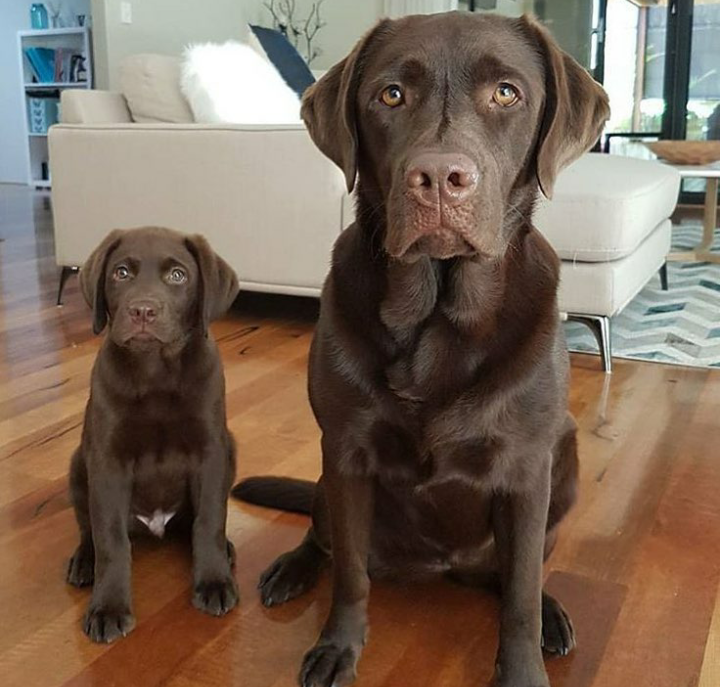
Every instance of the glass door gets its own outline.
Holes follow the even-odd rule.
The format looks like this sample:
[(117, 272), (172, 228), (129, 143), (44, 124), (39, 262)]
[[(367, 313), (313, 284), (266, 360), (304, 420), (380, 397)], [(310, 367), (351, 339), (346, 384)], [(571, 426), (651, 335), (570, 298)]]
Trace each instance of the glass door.
[(458, 9), (476, 12), (494, 12), (508, 16), (519, 16), (524, 13), (532, 14), (545, 24), (562, 47), (584, 66), (594, 71), (598, 66), (598, 62), (602, 57), (602, 51), (598, 41), (602, 34), (600, 24), (600, 8), (605, 0), (460, 0)]
[(606, 0), (605, 10), (604, 63), (603, 85), (609, 94), (612, 114), (606, 130), (606, 152), (644, 157), (653, 157), (640, 141), (661, 138), (663, 131), (663, 122), (667, 110), (665, 97), (668, 32), (668, 0)]
[(689, 139), (720, 139), (720, 0), (695, 0), (691, 21), (692, 44), (690, 54), (688, 91), (685, 116), (685, 137)]
[[(605, 148), (607, 152), (644, 157), (652, 156), (641, 142), (655, 138), (674, 139), (720, 139), (720, 0), (605, 0), (605, 66), (603, 83), (610, 96), (612, 117), (606, 130)], [(697, 202), (706, 182), (700, 180), (686, 180), (683, 184), (683, 202)]]

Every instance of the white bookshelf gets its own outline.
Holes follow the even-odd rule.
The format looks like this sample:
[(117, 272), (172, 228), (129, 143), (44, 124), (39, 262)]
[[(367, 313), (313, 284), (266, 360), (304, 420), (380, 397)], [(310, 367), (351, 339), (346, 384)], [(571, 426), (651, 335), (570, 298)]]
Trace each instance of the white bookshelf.
[[(36, 188), (50, 188), (51, 182), (49, 178), (43, 178), (43, 164), (49, 173), (48, 136), (46, 131), (32, 131), (30, 124), (30, 100), (34, 92), (61, 91), (68, 89), (91, 89), (93, 82), (93, 68), (90, 35), (90, 30), (86, 27), (71, 27), (52, 29), (19, 31), (17, 35), (22, 88), (23, 118), (27, 143), (29, 170), (28, 184)], [(71, 81), (66, 78), (53, 82), (34, 82), (34, 72), (24, 51), (30, 47), (56, 49), (66, 49), (83, 56), (86, 75), (86, 81)]]

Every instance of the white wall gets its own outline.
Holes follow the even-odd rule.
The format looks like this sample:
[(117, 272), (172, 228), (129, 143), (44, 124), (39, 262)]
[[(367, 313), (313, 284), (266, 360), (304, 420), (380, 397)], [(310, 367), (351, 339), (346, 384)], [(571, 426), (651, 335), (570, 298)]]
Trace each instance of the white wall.
[[(247, 23), (271, 26), (271, 17), (262, 0), (141, 0), (131, 0), (133, 24), (122, 24), (120, 20), (120, 5), (123, 0), (92, 0), (93, 15), (96, 83), (99, 88), (118, 88), (118, 67), (123, 57), (140, 52), (153, 52), (178, 56), (186, 44), (199, 41), (219, 41), (244, 38)], [(383, 13), (384, 0), (325, 0), (322, 12), (327, 25), (319, 32), (317, 44), (324, 51), (311, 66), (316, 69), (326, 69), (346, 55), (358, 38), (374, 24)], [(312, 4), (312, 0), (297, 0), (297, 16), (304, 19)]]
[(30, 27), (29, 11), (29, 3), (18, 0), (2, 0), (0, 7), (0, 182), (25, 183), (28, 175), (27, 144), (24, 134), (24, 115), (16, 32)]
[[(30, 29), (30, 12), (31, 0), (0, 0), (0, 183), (26, 183), (28, 176), (27, 144), (24, 121), (26, 113), (20, 74), (20, 62), (17, 35), (18, 30)], [(89, 14), (89, 0), (63, 0), (63, 19), (69, 20), (77, 14)]]
[(246, 8), (254, 9), (255, 0), (126, 0), (132, 5), (132, 24), (121, 24), (121, 0), (92, 0), (94, 34), (93, 39), (96, 62), (96, 83), (99, 88), (118, 89), (118, 70), (122, 58), (136, 53), (149, 52), (172, 55), (179, 55), (186, 44), (199, 41), (220, 41), (243, 38), (248, 15)]
[[(328, 23), (319, 33), (317, 44), (324, 51), (312, 64), (313, 69), (327, 69), (346, 56), (356, 41), (378, 21), (384, 14), (384, 0), (326, 0), (322, 7), (324, 20)], [(298, 5), (311, 5), (307, 0), (302, 0)], [(264, 24), (271, 25), (268, 20)]]

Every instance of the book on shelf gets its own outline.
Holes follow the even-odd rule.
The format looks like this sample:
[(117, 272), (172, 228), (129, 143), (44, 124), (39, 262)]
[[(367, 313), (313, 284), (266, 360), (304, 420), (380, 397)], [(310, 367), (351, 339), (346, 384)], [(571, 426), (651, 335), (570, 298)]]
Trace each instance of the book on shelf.
[(35, 79), (40, 83), (50, 83), (54, 81), (55, 67), (55, 50), (44, 48), (31, 47), (23, 50), (31, 67)]
[(87, 73), (84, 66), (84, 56), (69, 48), (61, 48), (53, 49), (32, 47), (24, 49), (35, 83), (84, 83), (87, 79)]

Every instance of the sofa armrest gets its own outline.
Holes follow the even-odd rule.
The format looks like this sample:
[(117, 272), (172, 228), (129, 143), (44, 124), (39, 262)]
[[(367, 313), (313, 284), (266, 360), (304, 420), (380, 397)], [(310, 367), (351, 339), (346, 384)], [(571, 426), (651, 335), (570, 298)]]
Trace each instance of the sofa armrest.
[(102, 90), (68, 89), (61, 93), (61, 110), (63, 123), (77, 124), (102, 123), (129, 123), (133, 121), (125, 99), (122, 94)]

